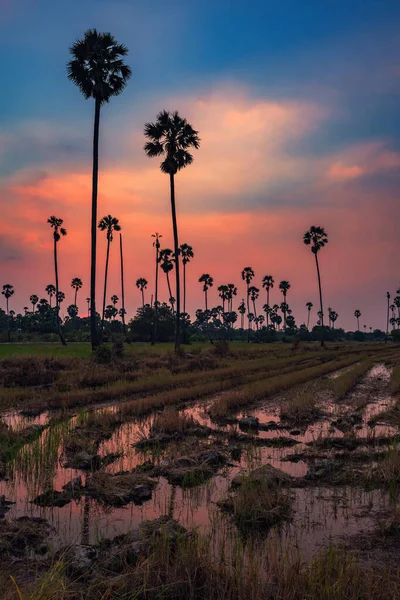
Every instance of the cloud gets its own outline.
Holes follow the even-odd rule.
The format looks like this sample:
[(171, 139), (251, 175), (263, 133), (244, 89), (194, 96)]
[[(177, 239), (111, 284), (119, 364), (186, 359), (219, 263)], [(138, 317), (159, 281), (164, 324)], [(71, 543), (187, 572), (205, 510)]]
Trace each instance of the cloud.
[(330, 165), (327, 171), (327, 179), (333, 181), (344, 181), (359, 178), (365, 176), (400, 168), (400, 153), (388, 149), (383, 142), (371, 142), (349, 148), (342, 152), (337, 161)]

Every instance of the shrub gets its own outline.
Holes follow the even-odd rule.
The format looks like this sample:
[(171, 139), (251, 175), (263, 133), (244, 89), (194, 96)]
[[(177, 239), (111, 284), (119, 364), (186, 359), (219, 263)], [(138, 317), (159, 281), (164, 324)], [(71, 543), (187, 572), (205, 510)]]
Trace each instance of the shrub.
[(112, 359), (112, 351), (109, 347), (105, 345), (102, 345), (97, 348), (96, 349), (93, 354), (93, 359), (95, 363), (100, 364), (107, 364), (111, 363)]
[(217, 356), (224, 357), (228, 356), (229, 352), (229, 342), (226, 340), (218, 340), (217, 342), (216, 340), (213, 350), (214, 352)]

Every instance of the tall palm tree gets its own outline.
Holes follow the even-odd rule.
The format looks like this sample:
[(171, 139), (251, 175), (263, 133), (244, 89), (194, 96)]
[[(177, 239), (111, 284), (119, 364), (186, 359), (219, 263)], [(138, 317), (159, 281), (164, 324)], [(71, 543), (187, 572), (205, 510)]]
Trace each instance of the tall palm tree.
[(356, 309), (358, 310), (355, 310), (354, 315), (356, 317), (357, 321), (357, 330), (360, 331), (359, 323), (359, 319), (361, 315), (361, 314), (360, 310)]
[[(287, 305), (286, 299), (287, 293), (290, 288), (291, 287), (289, 282), (285, 280), (282, 280), (279, 284), (279, 288), (282, 293), (283, 297), (283, 303), (286, 307)], [(284, 315), (284, 329), (286, 329), (286, 313), (287, 309), (284, 309), (283, 313)]]
[(144, 149), (147, 156), (151, 158), (160, 156), (164, 157), (160, 166), (162, 172), (169, 175), (171, 206), (174, 240), (174, 250), (176, 285), (176, 317), (175, 350), (179, 350), (180, 342), (180, 291), (179, 246), (175, 198), (175, 176), (180, 170), (193, 163), (193, 157), (189, 150), (193, 148), (198, 149), (200, 145), (200, 139), (196, 130), (183, 118), (177, 112), (171, 113), (164, 110), (157, 115), (156, 123), (145, 123), (144, 134), (148, 140), (145, 144)]
[(167, 248), (159, 251), (159, 259), (160, 266), (163, 271), (166, 275), (167, 282), (169, 294), (169, 300), (171, 304), (172, 310), (174, 310), (173, 301), (172, 302), (173, 297), (170, 283), (169, 274), (173, 269), (174, 265), (172, 260), (174, 255), (171, 249)]
[(203, 284), (203, 289), (205, 296), (205, 309), (207, 312), (208, 308), (208, 289), (213, 286), (213, 278), (208, 274), (202, 274), (198, 281)]
[(53, 230), (53, 249), (54, 255), (55, 277), (55, 287), (56, 291), (55, 295), (56, 299), (56, 312), (57, 326), (58, 332), (62, 345), (66, 345), (66, 342), (62, 333), (60, 322), (59, 313), (59, 285), (58, 266), (57, 245), (61, 238), (62, 237), (67, 235), (66, 229), (62, 227), (63, 223), (63, 219), (52, 216), (47, 221), (50, 226)]
[[(305, 245), (310, 245), (313, 253), (315, 257), (318, 281), (319, 293), (320, 300), (321, 324), (322, 328), (324, 325), (323, 318), (323, 307), (322, 294), (321, 281), (318, 258), (318, 254), (321, 249), (328, 243), (328, 238), (327, 234), (323, 228), (319, 226), (311, 226), (309, 230), (305, 233), (303, 237), (303, 241)], [(322, 329), (321, 346), (324, 346), (324, 333)]]
[(394, 299), (394, 301), (393, 301), (398, 310), (398, 318), (400, 318), (400, 297), (398, 294)]
[(112, 297), (111, 295), (111, 301), (114, 307), (115, 307), (119, 300), (118, 296), (117, 295), (113, 295)]
[(257, 330), (258, 328), (259, 321), (257, 318), (257, 314), (255, 301), (258, 299), (260, 289), (254, 286), (251, 286), (249, 289), (250, 298), (253, 304), (253, 312), (255, 316), (254, 320), (256, 324)]
[[(269, 308), (270, 304), (270, 291), (274, 286), (274, 281), (273, 276), (269, 275), (265, 275), (267, 276), (264, 276), (262, 282), (262, 287), (266, 289), (267, 297), (267, 301), (266, 303)], [(266, 311), (266, 323), (268, 327), (269, 321), (269, 313), (270, 312)]]
[(32, 305), (32, 312), (35, 312), (35, 307), (39, 300), (38, 296), (34, 294), (30, 296), (30, 302)]
[(141, 291), (142, 297), (142, 306), (144, 309), (145, 304), (144, 297), (144, 290), (147, 288), (148, 282), (145, 278), (138, 278), (136, 282), (136, 287)]
[(156, 266), (155, 277), (155, 285), (154, 316), (153, 334), (152, 345), (156, 342), (157, 336), (158, 312), (158, 267), (159, 263), (160, 239), (163, 236), (157, 232), (151, 236), (154, 238), (153, 246), (155, 249)]
[(240, 313), (241, 317), (241, 329), (244, 330), (244, 316), (246, 312), (246, 307), (244, 299), (242, 299), (242, 300), (238, 307), (238, 312)]
[(85, 99), (94, 98), (95, 104), (93, 146), (92, 201), (91, 230), (91, 271), (90, 288), (91, 308), (90, 312), (91, 324), (91, 336), (92, 348), (96, 347), (99, 343), (96, 319), (95, 295), (96, 291), (96, 253), (97, 219), (98, 169), (100, 114), (101, 106), (109, 102), (112, 97), (121, 94), (131, 74), (131, 69), (122, 61), (128, 51), (124, 45), (118, 43), (110, 33), (99, 33), (95, 28), (85, 32), (83, 39), (75, 42), (70, 49), (72, 58), (67, 67), (68, 77), (80, 90)]
[(250, 284), (254, 276), (254, 272), (252, 268), (250, 267), (245, 267), (242, 271), (241, 275), (243, 282), (244, 280), (246, 284), (247, 306), (247, 313), (249, 321), (248, 336), (248, 341), (250, 341), (250, 337), (251, 321), (249, 318), (250, 311), (250, 307), (249, 303), (250, 301), (250, 297), (249, 290)]
[(185, 243), (180, 245), (180, 253), (182, 258), (183, 270), (183, 312), (186, 313), (186, 266), (194, 256), (193, 250), (192, 246)]
[(13, 296), (15, 292), (13, 285), (9, 284), (5, 284), (3, 285), (2, 294), (6, 300), (6, 312), (8, 316), (9, 314), (9, 298)]
[(310, 314), (313, 307), (312, 301), (311, 303), (310, 301), (306, 303), (307, 311), (308, 309), (307, 322), (307, 331), (309, 328)]
[(120, 314), (122, 322), (124, 335), (126, 335), (126, 327), (125, 318), (126, 312), (125, 308), (124, 277), (124, 272), (123, 251), (122, 236), (121, 232), (119, 237), (120, 241), (120, 262), (121, 284), (121, 301), (122, 305), (120, 310)]
[(330, 313), (330, 319), (332, 323), (332, 329), (334, 329), (335, 323), (338, 317), (339, 316), (337, 312), (333, 310), (331, 310)]
[(389, 330), (390, 311), (390, 296), (391, 298), (390, 292), (387, 292), (386, 296), (387, 298), (387, 315), (386, 334), (385, 341), (387, 341)]
[(74, 277), (71, 282), (71, 286), (75, 291), (74, 302), (74, 306), (77, 306), (77, 296), (78, 290), (80, 290), (81, 289), (83, 284), (81, 279), (77, 277)]
[(108, 274), (110, 247), (113, 237), (114, 232), (122, 230), (119, 224), (119, 220), (111, 215), (107, 215), (102, 218), (99, 222), (98, 227), (101, 231), (106, 231), (107, 245), (105, 268), (104, 288), (103, 297), (102, 314), (102, 318), (101, 329), (103, 330), (105, 315), (106, 301), (106, 297)]
[(55, 297), (56, 291), (56, 289), (54, 285), (52, 284), (50, 284), (46, 286), (45, 290), (49, 296), (49, 303), (51, 308), (52, 303), (52, 299), (54, 295)]

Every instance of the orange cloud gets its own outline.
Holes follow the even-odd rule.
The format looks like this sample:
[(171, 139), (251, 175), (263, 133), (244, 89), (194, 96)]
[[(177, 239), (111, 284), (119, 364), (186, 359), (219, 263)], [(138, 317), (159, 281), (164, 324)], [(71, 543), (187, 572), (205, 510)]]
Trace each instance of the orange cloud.
[(359, 178), (363, 176), (394, 169), (400, 167), (400, 153), (388, 150), (382, 142), (375, 142), (355, 146), (346, 150), (341, 155), (338, 161), (329, 166), (327, 172), (327, 179), (334, 181), (344, 181)]

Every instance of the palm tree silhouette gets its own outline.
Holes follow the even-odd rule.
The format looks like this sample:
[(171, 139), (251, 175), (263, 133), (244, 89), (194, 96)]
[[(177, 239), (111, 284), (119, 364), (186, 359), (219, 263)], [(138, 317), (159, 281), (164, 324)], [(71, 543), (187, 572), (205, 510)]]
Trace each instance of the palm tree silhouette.
[[(315, 257), (318, 281), (320, 303), (321, 321), (321, 325), (323, 329), (324, 323), (323, 320), (323, 307), (322, 294), (321, 281), (318, 258), (318, 253), (328, 242), (328, 238), (327, 234), (323, 228), (318, 226), (311, 226), (309, 230), (305, 233), (303, 237), (303, 241), (305, 245), (310, 245), (313, 253)], [(322, 329), (321, 346), (324, 346), (324, 331)]]
[(394, 301), (394, 305), (397, 307), (398, 311), (398, 318), (400, 318), (400, 297), (399, 295), (395, 297), (393, 303)]
[(158, 114), (155, 123), (145, 123), (144, 134), (148, 140), (144, 147), (145, 152), (149, 158), (164, 156), (160, 166), (162, 172), (169, 175), (170, 185), (171, 206), (174, 240), (174, 250), (176, 285), (176, 316), (175, 351), (180, 347), (180, 283), (179, 260), (179, 246), (175, 199), (175, 176), (180, 170), (193, 163), (193, 155), (188, 151), (192, 148), (198, 149), (200, 145), (198, 134), (189, 123), (176, 112), (171, 113), (164, 110)]
[(250, 295), (250, 300), (252, 301), (253, 305), (253, 311), (255, 316), (255, 320), (258, 330), (258, 325), (257, 314), (255, 302), (258, 298), (260, 289), (254, 286), (251, 286), (248, 291)]
[(66, 342), (62, 333), (60, 324), (59, 313), (59, 287), (58, 266), (57, 245), (60, 240), (62, 236), (66, 236), (67, 232), (65, 228), (62, 227), (63, 223), (63, 219), (52, 216), (47, 221), (50, 226), (53, 230), (53, 241), (54, 255), (55, 277), (55, 287), (56, 291), (55, 295), (56, 299), (56, 313), (57, 327), (60, 339), (62, 345), (66, 345)]
[[(270, 304), (270, 291), (274, 286), (274, 281), (273, 276), (269, 275), (267, 275), (263, 277), (262, 284), (263, 288), (265, 288), (267, 293), (267, 300), (266, 304), (269, 308)], [(265, 311), (266, 313), (266, 323), (268, 327), (269, 321), (269, 311)]]
[(234, 284), (230, 283), (228, 285), (227, 283), (228, 292), (227, 290), (228, 310), (233, 313), (232, 302), (233, 304), (233, 297), (237, 295), (237, 288)]
[(198, 281), (203, 284), (203, 289), (205, 296), (205, 309), (207, 312), (208, 308), (208, 289), (213, 286), (213, 278), (208, 274), (202, 274)]
[(174, 309), (172, 298), (173, 298), (172, 293), (169, 276), (169, 273), (173, 270), (174, 266), (173, 261), (174, 254), (172, 250), (168, 248), (159, 251), (159, 259), (160, 266), (166, 275), (167, 282), (169, 294), (169, 300), (171, 304), (173, 311)]
[(193, 250), (192, 246), (185, 243), (180, 245), (180, 253), (182, 257), (183, 271), (183, 312), (186, 313), (186, 266), (194, 256)]
[(145, 305), (144, 296), (144, 290), (147, 288), (148, 282), (145, 278), (138, 278), (136, 282), (136, 287), (141, 291), (142, 297), (142, 307), (143, 309)]
[(330, 313), (330, 319), (332, 323), (332, 329), (334, 329), (334, 325), (338, 317), (339, 316), (337, 312), (333, 310), (331, 310)]
[(219, 293), (220, 294), (218, 294), (222, 301), (222, 307), (224, 313), (225, 311), (225, 303), (228, 298), (229, 290), (228, 286), (226, 285), (221, 285), (217, 288)]
[(115, 307), (119, 300), (118, 296), (117, 295), (113, 295), (112, 297), (111, 295), (111, 301), (114, 307)]
[(106, 297), (108, 274), (109, 259), (110, 249), (110, 245), (113, 240), (113, 235), (115, 231), (120, 231), (121, 227), (117, 218), (107, 215), (102, 218), (99, 222), (98, 227), (101, 231), (106, 231), (107, 245), (105, 268), (104, 288), (103, 295), (102, 315), (101, 330), (103, 330), (105, 315), (106, 301)]
[(309, 328), (310, 314), (313, 307), (312, 301), (311, 303), (310, 301), (306, 303), (307, 311), (308, 309), (307, 322), (307, 331)]
[(89, 296), (87, 299), (86, 297), (86, 301), (88, 305), (88, 317), (90, 313), (90, 304), (91, 300)]
[(158, 267), (159, 263), (160, 239), (163, 236), (157, 232), (151, 236), (154, 238), (153, 247), (155, 247), (156, 268), (155, 275), (155, 297), (154, 306), (155, 312), (153, 329), (153, 333), (152, 346), (156, 342), (157, 336), (158, 312)]
[(249, 292), (249, 287), (252, 280), (254, 276), (254, 272), (252, 268), (250, 267), (245, 267), (242, 272), (241, 275), (243, 282), (244, 280), (246, 284), (247, 306), (247, 313), (249, 321), (248, 336), (248, 341), (250, 341), (250, 339), (251, 321), (249, 317), (250, 313), (250, 308), (249, 301), (250, 303)]
[(35, 307), (39, 300), (38, 296), (36, 295), (31, 295), (30, 298), (30, 302), (32, 305), (32, 312), (35, 312)]
[(120, 242), (120, 262), (121, 284), (121, 296), (122, 306), (119, 312), (121, 317), (123, 328), (124, 335), (126, 335), (126, 329), (125, 318), (126, 312), (125, 307), (124, 276), (124, 272), (123, 249), (122, 236), (121, 232), (119, 236)]
[(392, 318), (395, 318), (395, 311), (396, 307), (394, 303), (393, 302), (390, 306), (390, 310), (392, 314)]
[(244, 327), (244, 316), (246, 312), (246, 307), (244, 299), (242, 299), (242, 300), (238, 307), (238, 311), (241, 315), (241, 328), (243, 331)]
[(67, 65), (68, 78), (79, 88), (85, 99), (94, 98), (95, 104), (93, 147), (92, 204), (91, 227), (91, 277), (90, 282), (91, 314), (91, 336), (92, 348), (96, 347), (99, 343), (97, 328), (95, 299), (96, 289), (96, 253), (97, 219), (98, 171), (100, 111), (102, 105), (109, 102), (112, 97), (121, 94), (131, 74), (131, 69), (122, 61), (128, 51), (124, 45), (118, 43), (110, 33), (99, 33), (96, 29), (86, 30), (83, 40), (77, 40), (70, 49), (72, 59)]
[(358, 332), (360, 330), (359, 323), (359, 319), (361, 315), (361, 314), (360, 310), (356, 309), (358, 310), (355, 310), (354, 315), (356, 317), (357, 321), (357, 328)]
[(56, 293), (56, 289), (54, 285), (52, 284), (50, 284), (46, 286), (45, 290), (49, 296), (49, 304), (51, 308), (52, 299), (53, 295), (54, 297)]
[(389, 330), (389, 325), (390, 307), (390, 296), (391, 298), (390, 292), (387, 292), (386, 296), (387, 298), (387, 316), (386, 333), (385, 342), (387, 341)]
[[(289, 282), (285, 280), (282, 280), (279, 284), (279, 288), (282, 293), (283, 297), (283, 303), (287, 308), (287, 304), (286, 299), (287, 293), (290, 288), (291, 287)], [(287, 309), (286, 307), (283, 311), (284, 317), (284, 329), (286, 329), (286, 313)]]
[[(15, 291), (13, 285), (9, 284), (5, 284), (3, 285), (2, 294), (6, 300), (6, 311), (8, 318), (9, 316), (9, 299), (14, 295)], [(9, 319), (7, 319), (8, 325), (7, 332), (8, 336), (8, 340), (10, 343), (10, 326)]]
[(74, 303), (74, 304), (70, 306), (77, 306), (77, 294), (79, 289), (81, 289), (83, 284), (81, 279), (77, 277), (76, 277), (72, 279), (71, 283), (71, 287), (75, 290)]

